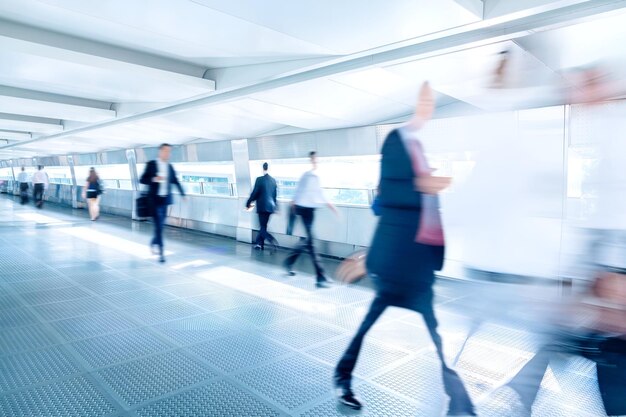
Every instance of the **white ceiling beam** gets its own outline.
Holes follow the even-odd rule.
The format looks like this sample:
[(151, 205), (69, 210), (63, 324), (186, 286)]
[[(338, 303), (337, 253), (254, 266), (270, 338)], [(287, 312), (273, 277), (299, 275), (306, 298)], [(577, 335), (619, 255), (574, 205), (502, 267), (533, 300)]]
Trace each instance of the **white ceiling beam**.
[(95, 107), (77, 104), (82, 100), (77, 100), (70, 97), (66, 97), (58, 95), (0, 86), (0, 113), (7, 113), (30, 116), (43, 117), (55, 119), (72, 120), (83, 122), (99, 122), (115, 118), (116, 112), (104, 106), (110, 107), (112, 105), (108, 103), (96, 102), (101, 103), (99, 107)]
[[(558, 9), (514, 15), (487, 20), (440, 32), (380, 48), (351, 55), (333, 60), (311, 67), (286, 73), (261, 82), (221, 90), (199, 96), (154, 110), (113, 120), (74, 129), (61, 133), (33, 139), (30, 142), (54, 139), (119, 125), (205, 106), (228, 102), (269, 90), (356, 70), (360, 70), (428, 58), (498, 42), (515, 39), (538, 31), (552, 29), (559, 26), (574, 24), (580, 19), (617, 10), (626, 7), (626, 0), (597, 0), (584, 4), (576, 4)], [(0, 149), (14, 147), (14, 144), (0, 146)]]
[[(21, 132), (35, 132), (45, 134), (54, 134), (59, 132), (63, 132), (64, 128), (60, 120), (34, 117), (0, 113), (0, 130), (5, 130)], [(25, 141), (28, 142), (32, 141), (32, 139)]]
[(8, 131), (0, 130), (0, 139), (15, 140), (27, 140), (32, 138), (32, 135), (29, 133), (18, 132), (12, 131)]
[(144, 75), (147, 77), (165, 82), (174, 82), (195, 87), (201, 87), (209, 91), (215, 90), (215, 82), (203, 78), (206, 68), (158, 56), (79, 38), (37, 28), (6, 20), (0, 19), (0, 48), (77, 64)]

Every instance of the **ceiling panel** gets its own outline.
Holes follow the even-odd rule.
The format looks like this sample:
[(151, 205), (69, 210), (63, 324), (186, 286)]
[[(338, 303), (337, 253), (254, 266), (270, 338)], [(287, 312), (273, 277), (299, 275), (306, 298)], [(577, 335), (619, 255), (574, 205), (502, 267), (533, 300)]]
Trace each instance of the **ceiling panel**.
[[(396, 74), (407, 77), (412, 76), (428, 78), (435, 89), (449, 96), (485, 110), (500, 110), (553, 99), (552, 95), (557, 94), (558, 76), (535, 57), (513, 42), (503, 42), (470, 49), (456, 53), (443, 55), (429, 59), (419, 60), (386, 67), (385, 69)], [(495, 71), (501, 59), (500, 51), (509, 51), (509, 64), (505, 84), (506, 88), (495, 88)]]
[(288, 0), (266, 0), (262, 2), (255, 0), (224, 1), (220, 0), (193, 0), (196, 2), (257, 24), (274, 29), (328, 49), (340, 54), (352, 53), (408, 39), (477, 21), (478, 17), (453, 0), (401, 0), (387, 1), (381, 0), (354, 2), (349, 1), (321, 0), (307, 2)]
[[(13, 0), (1, 0), (0, 5), (0, 15), (5, 18), (72, 35), (175, 58), (195, 63), (214, 66), (214, 59), (239, 59), (239, 65), (325, 55), (333, 52), (315, 44), (301, 40), (281, 31), (205, 7), (193, 1), (183, 0), (141, 0), (131, 1), (123, 0), (93, 1), (71, 0), (20, 0), (18, 7)], [(254, 6), (258, 13), (265, 13), (268, 7), (260, 2)], [(240, 60), (249, 57), (247, 61)]]
[(412, 106), (400, 103), (341, 84), (328, 79), (317, 79), (252, 95), (255, 99), (325, 116), (336, 119), (359, 124), (373, 112), (377, 112), (381, 118), (387, 118), (412, 111)]
[(234, 117), (240, 117), (275, 123), (281, 125), (287, 125), (300, 128), (311, 129), (322, 129), (334, 126), (338, 123), (346, 122), (321, 115), (292, 108), (284, 105), (266, 102), (256, 99), (250, 99), (248, 98), (216, 106), (215, 111), (224, 113)]
[(622, 10), (596, 19), (565, 27), (554, 30), (536, 33), (518, 40), (518, 43), (554, 70), (564, 69), (598, 63), (613, 64), (613, 70), (620, 71), (624, 66), (624, 61), (626, 57), (624, 53), (624, 46), (626, 42), (626, 11)]

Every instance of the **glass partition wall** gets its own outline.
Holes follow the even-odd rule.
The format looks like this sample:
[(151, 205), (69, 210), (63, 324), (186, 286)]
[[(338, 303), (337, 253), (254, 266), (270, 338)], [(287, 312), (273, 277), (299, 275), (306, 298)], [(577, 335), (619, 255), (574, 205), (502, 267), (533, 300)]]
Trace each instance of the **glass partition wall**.
[[(365, 206), (371, 205), (373, 192), (377, 187), (380, 171), (380, 155), (369, 155), (365, 156), (341, 157), (318, 157), (318, 165), (317, 172), (323, 189), (328, 199), (335, 204)], [(311, 169), (309, 158), (294, 158), (290, 159), (278, 159), (250, 161), (250, 169), (252, 185), (255, 179), (263, 173), (262, 166), (264, 162), (268, 162), (270, 174), (277, 180), (279, 200), (290, 201), (294, 196), (298, 182), (302, 174)]]

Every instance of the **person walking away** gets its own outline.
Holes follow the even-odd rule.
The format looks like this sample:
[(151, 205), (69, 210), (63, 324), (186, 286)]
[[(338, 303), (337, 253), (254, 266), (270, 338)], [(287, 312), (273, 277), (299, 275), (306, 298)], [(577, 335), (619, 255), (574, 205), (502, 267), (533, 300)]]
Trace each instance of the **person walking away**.
[(432, 116), (434, 109), (433, 93), (427, 82), (421, 88), (415, 115), (409, 124), (389, 133), (383, 145), (378, 199), (381, 216), (366, 261), (366, 266), (375, 283), (376, 296), (356, 334), (335, 368), (334, 380), (339, 402), (354, 409), (359, 409), (363, 406), (351, 388), (352, 375), (365, 335), (389, 305), (409, 309), (421, 314), (434, 344), (441, 364), (445, 391), (450, 398), (447, 416), (475, 416), (474, 407), (459, 375), (445, 364), (441, 338), (437, 331), (437, 322), (433, 308), (433, 286), (435, 279), (434, 271), (442, 269), (444, 260), (444, 239), (438, 204), (437, 194), (449, 185), (451, 179), (432, 176), (420, 142), (417, 137), (420, 129)]
[(28, 191), (29, 187), (28, 182), (28, 175), (25, 171), (25, 169), (22, 165), (21, 170), (21, 171), (18, 176), (18, 180), (20, 193), (20, 203), (23, 205), (28, 203)]
[(172, 184), (177, 186), (181, 195), (185, 198), (185, 193), (176, 176), (176, 173), (173, 167), (169, 162), (171, 151), (171, 145), (164, 143), (159, 146), (158, 158), (148, 162), (139, 183), (149, 186), (148, 198), (150, 209), (154, 223), (154, 236), (151, 242), (152, 252), (159, 255), (159, 262), (165, 262), (162, 232), (167, 213), (167, 207), (172, 204), (173, 200), (172, 195)]
[(45, 191), (48, 189), (49, 183), (49, 179), (47, 173), (43, 169), (45, 168), (41, 165), (38, 165), (38, 171), (32, 176), (33, 190), (33, 197), (36, 207), (40, 209), (43, 207), (44, 195)]
[(260, 226), (260, 230), (255, 242), (255, 249), (264, 250), (264, 244), (267, 239), (272, 245), (272, 252), (275, 252), (277, 248), (277, 241), (267, 230), (270, 217), (277, 209), (277, 185), (275, 179), (268, 174), (268, 162), (263, 163), (263, 176), (256, 178), (255, 184), (252, 192), (246, 204), (246, 208), (250, 209), (252, 202), (256, 202), (256, 208)]
[(302, 253), (307, 252), (311, 257), (316, 273), (316, 288), (324, 288), (328, 287), (329, 280), (325, 276), (323, 267), (321, 266), (319, 257), (315, 250), (313, 239), (313, 227), (315, 210), (325, 205), (329, 208), (337, 215), (338, 213), (334, 205), (327, 200), (321, 187), (318, 175), (316, 174), (317, 166), (316, 152), (313, 151), (308, 154), (313, 169), (303, 174), (298, 183), (294, 199), (291, 203), (292, 209), (302, 219), (305, 229), (306, 235), (292, 251), (285, 260), (284, 265), (289, 275), (296, 275), (292, 267)]
[(100, 196), (102, 193), (102, 188), (99, 177), (94, 167), (91, 167), (89, 173), (86, 183), (83, 189), (83, 198), (87, 200), (88, 205), (88, 209), (91, 221), (98, 220), (100, 211), (99, 206)]

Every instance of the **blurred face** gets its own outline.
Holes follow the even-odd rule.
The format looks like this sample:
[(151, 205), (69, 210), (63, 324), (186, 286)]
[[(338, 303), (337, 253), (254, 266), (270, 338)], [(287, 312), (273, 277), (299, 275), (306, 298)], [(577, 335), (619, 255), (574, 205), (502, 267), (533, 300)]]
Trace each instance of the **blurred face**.
[(416, 117), (423, 123), (428, 121), (431, 119), (434, 112), (434, 95), (432, 89), (428, 83), (424, 83), (420, 91), (416, 111)]
[(159, 158), (163, 161), (168, 161), (170, 157), (171, 151), (171, 147), (167, 146), (163, 146), (165, 147), (160, 148), (159, 153)]

